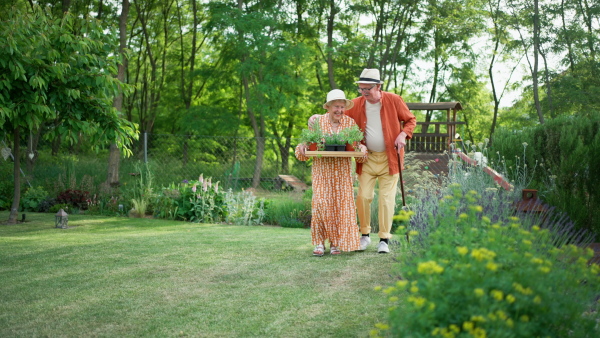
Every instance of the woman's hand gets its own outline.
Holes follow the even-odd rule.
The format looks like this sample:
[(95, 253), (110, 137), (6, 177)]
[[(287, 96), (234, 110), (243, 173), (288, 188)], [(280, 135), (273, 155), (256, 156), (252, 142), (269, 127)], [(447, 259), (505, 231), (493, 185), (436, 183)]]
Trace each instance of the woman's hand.
[(305, 153), (308, 148), (305, 144), (300, 144), (299, 143), (298, 148), (300, 152), (303, 156), (307, 156), (306, 155)]

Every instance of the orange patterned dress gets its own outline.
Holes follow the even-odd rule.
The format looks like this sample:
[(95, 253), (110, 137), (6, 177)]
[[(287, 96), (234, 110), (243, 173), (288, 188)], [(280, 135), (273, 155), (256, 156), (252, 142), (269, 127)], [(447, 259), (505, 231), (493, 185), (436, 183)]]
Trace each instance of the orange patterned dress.
[[(331, 245), (342, 251), (354, 251), (359, 249), (359, 231), (356, 219), (356, 208), (354, 199), (351, 157), (313, 157), (312, 174), (312, 186), (313, 190), (312, 205), (311, 236), (313, 245), (324, 244), (327, 238)], [(323, 133), (334, 133), (328, 118), (320, 118), (319, 123)], [(355, 124), (354, 120), (347, 116), (343, 116), (338, 127), (338, 132)], [(303, 162), (310, 158), (302, 155), (298, 147), (296, 147), (295, 156)], [(362, 162), (362, 158), (356, 160)]]

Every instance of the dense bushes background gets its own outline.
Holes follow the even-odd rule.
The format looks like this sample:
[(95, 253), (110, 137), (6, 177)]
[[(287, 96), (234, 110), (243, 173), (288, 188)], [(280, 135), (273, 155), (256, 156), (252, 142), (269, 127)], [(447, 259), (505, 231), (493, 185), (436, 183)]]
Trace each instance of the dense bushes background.
[[(515, 131), (500, 128), (495, 134), (492, 141), (494, 153), (499, 152), (504, 158), (503, 167), (511, 180), (517, 179), (519, 165), (523, 170), (525, 163), (532, 180), (530, 187), (538, 189), (543, 200), (547, 203), (569, 214), (579, 227), (600, 233), (600, 218), (595, 216), (600, 213), (600, 188), (598, 184), (600, 175), (600, 112), (591, 112), (585, 115), (558, 117), (538, 126)], [(492, 159), (497, 154), (489, 154)]]

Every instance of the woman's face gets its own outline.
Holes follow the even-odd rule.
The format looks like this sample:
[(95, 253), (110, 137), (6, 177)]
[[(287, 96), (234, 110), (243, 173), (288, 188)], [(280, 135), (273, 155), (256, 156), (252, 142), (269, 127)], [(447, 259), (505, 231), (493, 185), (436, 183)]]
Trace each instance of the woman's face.
[(328, 112), (333, 122), (339, 122), (342, 118), (343, 117), (346, 105), (346, 101), (344, 100), (331, 101), (328, 107)]

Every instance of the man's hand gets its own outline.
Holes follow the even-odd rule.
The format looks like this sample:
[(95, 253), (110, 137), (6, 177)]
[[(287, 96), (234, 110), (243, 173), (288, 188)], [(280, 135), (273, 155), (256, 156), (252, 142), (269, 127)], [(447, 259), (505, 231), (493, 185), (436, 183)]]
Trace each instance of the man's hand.
[(400, 155), (400, 151), (406, 144), (406, 139), (407, 135), (403, 130), (397, 137), (395, 141), (395, 145), (398, 152)]

